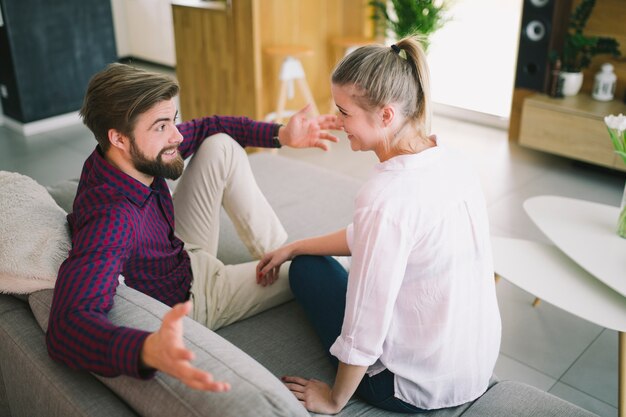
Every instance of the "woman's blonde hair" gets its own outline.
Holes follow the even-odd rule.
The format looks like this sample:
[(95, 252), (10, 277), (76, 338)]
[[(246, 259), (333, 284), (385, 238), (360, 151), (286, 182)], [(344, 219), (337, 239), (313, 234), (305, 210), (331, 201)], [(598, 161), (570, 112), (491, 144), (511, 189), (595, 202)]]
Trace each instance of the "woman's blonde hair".
[(425, 54), (420, 41), (416, 36), (411, 36), (402, 39), (391, 47), (380, 45), (369, 45), (361, 47), (345, 57), (339, 62), (333, 72), (331, 79), (332, 83), (341, 86), (352, 85), (357, 89), (357, 94), (354, 98), (358, 106), (366, 110), (371, 111), (391, 103), (398, 103), (401, 113), (405, 116), (407, 124), (411, 124), (421, 137), (428, 137), (430, 133), (431, 112), (429, 71)]

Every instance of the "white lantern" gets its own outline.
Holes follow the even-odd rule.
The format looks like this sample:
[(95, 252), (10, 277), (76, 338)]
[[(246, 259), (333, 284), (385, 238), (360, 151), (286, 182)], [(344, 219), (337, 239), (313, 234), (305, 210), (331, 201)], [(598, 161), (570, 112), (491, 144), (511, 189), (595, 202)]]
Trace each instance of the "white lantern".
[(613, 99), (616, 85), (616, 76), (613, 70), (613, 66), (609, 63), (602, 64), (602, 66), (600, 71), (595, 75), (595, 78), (592, 96), (595, 100), (604, 101), (609, 101)]

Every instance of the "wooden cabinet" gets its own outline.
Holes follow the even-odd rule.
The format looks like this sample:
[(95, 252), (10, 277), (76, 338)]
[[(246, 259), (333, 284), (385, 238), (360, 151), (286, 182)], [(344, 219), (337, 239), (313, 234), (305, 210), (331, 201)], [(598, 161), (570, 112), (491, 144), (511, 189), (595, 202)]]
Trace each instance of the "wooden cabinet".
[[(264, 55), (264, 49), (271, 45), (305, 45), (314, 49), (314, 55), (301, 59), (310, 86), (317, 104), (323, 112), (327, 109), (330, 96), (330, 74), (335, 63), (332, 39), (343, 36), (363, 37), (368, 35), (372, 30), (367, 0), (237, 0), (221, 1), (173, 0), (173, 14), (177, 65), (176, 72), (181, 89), (180, 100), (181, 113), (184, 120), (213, 114), (244, 115), (259, 120), (275, 109), (279, 83), (278, 76), (281, 60)], [(292, 109), (304, 105), (304, 99), (295, 96), (296, 101), (289, 103)]]
[[(618, 41), (623, 56), (626, 55), (626, 9), (626, 2), (622, 0), (597, 0), (584, 31), (584, 35), (593, 36), (613, 37)], [(605, 54), (600, 54), (593, 58), (590, 66), (583, 71), (584, 75), (583, 84), (580, 95), (591, 94), (595, 75), (601, 68), (602, 64), (608, 62), (614, 65), (614, 70), (617, 77), (615, 96), (616, 100), (620, 100), (626, 96), (626, 58), (615, 58)], [(531, 89), (515, 87), (513, 95), (509, 127), (509, 140), (519, 141), (521, 118), (521, 113), (524, 101), (527, 96), (534, 93)], [(558, 25), (567, 25), (570, 13), (561, 13), (556, 17)], [(572, 11), (582, 0), (571, 0)], [(564, 101), (564, 106), (569, 107), (568, 102)]]
[(626, 105), (618, 101), (602, 102), (594, 100), (586, 94), (581, 94), (572, 97), (558, 98), (552, 98), (542, 94), (531, 95), (524, 100), (522, 111), (519, 142), (523, 146), (622, 171), (626, 171), (626, 165), (615, 153), (603, 118), (610, 114), (626, 113)]

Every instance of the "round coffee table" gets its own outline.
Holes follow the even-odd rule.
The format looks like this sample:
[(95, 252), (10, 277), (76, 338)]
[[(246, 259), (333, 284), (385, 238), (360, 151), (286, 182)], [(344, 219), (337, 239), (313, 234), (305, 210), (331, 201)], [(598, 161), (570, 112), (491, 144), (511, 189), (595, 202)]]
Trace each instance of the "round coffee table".
[(616, 235), (616, 225), (619, 213), (617, 207), (568, 198), (552, 196), (531, 197), (524, 203), (524, 207), (530, 217), (555, 245), (508, 238), (492, 237), (495, 272), (522, 289), (570, 313), (603, 327), (617, 331), (619, 335), (619, 354), (618, 413), (619, 417), (626, 417), (626, 240)]

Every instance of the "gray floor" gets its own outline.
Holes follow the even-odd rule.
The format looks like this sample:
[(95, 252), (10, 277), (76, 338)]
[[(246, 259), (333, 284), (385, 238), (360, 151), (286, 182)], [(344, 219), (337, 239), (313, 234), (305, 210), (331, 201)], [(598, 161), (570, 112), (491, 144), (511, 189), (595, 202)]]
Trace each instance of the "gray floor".
[[(579, 319), (544, 302), (536, 308), (531, 307), (533, 296), (502, 280), (497, 288), (503, 322), (503, 340), (496, 373), (500, 378), (524, 381), (573, 402), (602, 416), (617, 416), (617, 334)], [(505, 131), (442, 117), (436, 115), (433, 122), (433, 131), (444, 145), (462, 151), (480, 172), (487, 198), (493, 235), (516, 237), (548, 242), (522, 210), (522, 202), (532, 195), (549, 194), (580, 198), (618, 206), (623, 192), (626, 176), (622, 173), (602, 170), (524, 148), (509, 142)], [(78, 177), (84, 160), (95, 146), (95, 141), (82, 124), (25, 138), (0, 125), (0, 170), (14, 171), (29, 175), (45, 186), (65, 179)], [(332, 151), (280, 149), (279, 154), (305, 160), (360, 179), (365, 178), (375, 161), (373, 154), (352, 152), (342, 135), (341, 142), (332, 146)]]

